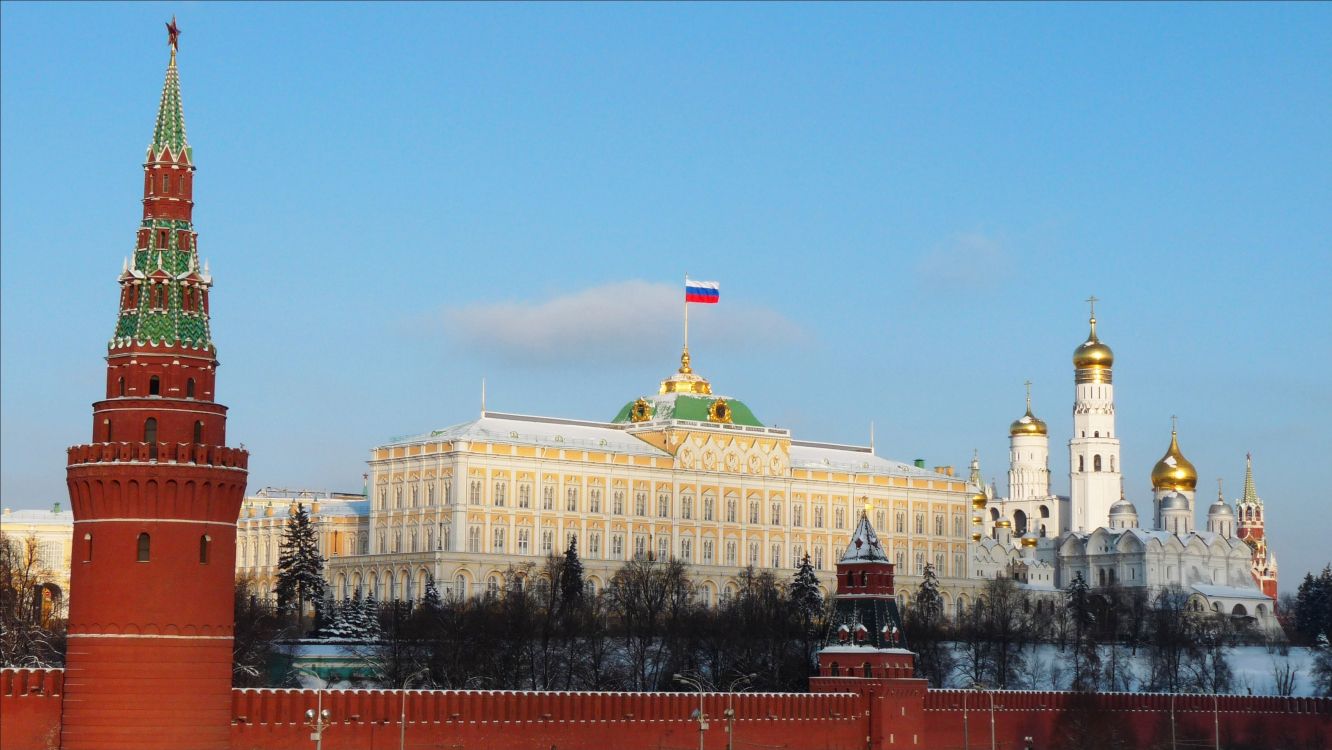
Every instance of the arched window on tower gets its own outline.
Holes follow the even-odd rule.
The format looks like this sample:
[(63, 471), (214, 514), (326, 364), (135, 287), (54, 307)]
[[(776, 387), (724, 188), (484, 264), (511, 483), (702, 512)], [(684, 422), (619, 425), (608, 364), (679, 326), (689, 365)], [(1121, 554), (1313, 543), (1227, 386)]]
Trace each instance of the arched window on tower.
[(1078, 456), (1078, 472), (1085, 472), (1085, 467), (1084, 456)]
[(187, 379), (186, 390), (186, 398), (195, 398), (195, 392), (196, 384), (194, 378)]
[(1093, 470), (1096, 472), (1100, 472), (1102, 469), (1102, 462), (1101, 455), (1097, 454), (1093, 458)]
[(145, 421), (144, 434), (144, 441), (148, 446), (149, 456), (150, 460), (157, 460), (157, 445), (158, 427), (156, 418), (149, 418)]
[(155, 396), (160, 395), (161, 386), (159, 377), (155, 375), (150, 377), (149, 386), (149, 395)]
[(199, 561), (201, 564), (205, 564), (209, 563), (209, 550), (211, 539), (206, 533), (205, 535), (201, 535), (199, 543)]
[(1109, 471), (1113, 473), (1116, 471), (1116, 467), (1115, 456), (1111, 455), (1109, 458)]
[(194, 423), (193, 434), (193, 442), (196, 444), (201, 444), (204, 442), (203, 437), (203, 433), (204, 425), (202, 421), (197, 421)]
[(150, 535), (146, 532), (142, 532), (138, 535), (137, 542), (136, 562), (150, 562)]
[(166, 174), (162, 174), (162, 193), (170, 193), (170, 176)]
[(93, 558), (93, 537), (91, 533), (85, 533), (84, 538), (85, 545), (83, 562), (91, 562)]
[(105, 442), (113, 442), (112, 426), (109, 419), (104, 419), (103, 423), (105, 430)]
[(118, 395), (123, 398), (126, 394), (126, 385), (124, 377), (120, 377), (118, 381)]

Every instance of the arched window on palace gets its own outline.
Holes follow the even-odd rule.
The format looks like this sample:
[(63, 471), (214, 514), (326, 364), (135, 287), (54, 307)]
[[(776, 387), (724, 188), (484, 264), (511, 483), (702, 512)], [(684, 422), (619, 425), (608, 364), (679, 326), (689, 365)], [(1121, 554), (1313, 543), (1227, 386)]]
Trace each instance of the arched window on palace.
[(150, 535), (146, 532), (142, 532), (138, 535), (137, 542), (136, 562), (146, 562), (150, 561)]

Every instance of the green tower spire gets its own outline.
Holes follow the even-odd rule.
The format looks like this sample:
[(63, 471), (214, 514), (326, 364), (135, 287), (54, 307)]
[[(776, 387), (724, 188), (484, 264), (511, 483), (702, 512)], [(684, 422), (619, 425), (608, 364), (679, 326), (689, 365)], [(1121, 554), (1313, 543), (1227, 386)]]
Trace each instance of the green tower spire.
[(206, 263), (201, 266), (192, 219), (194, 163), (186, 138), (176, 59), (178, 30), (174, 20), (167, 26), (171, 53), (149, 153), (145, 166), (144, 211), (132, 260), (127, 260), (119, 278), (122, 289), (118, 321), (109, 347), (117, 348), (139, 344), (181, 346), (193, 349), (212, 350), (207, 298), (212, 281)]
[(1241, 502), (1257, 505), (1261, 505), (1262, 502), (1256, 491), (1253, 475), (1251, 454), (1246, 454), (1246, 470), (1242, 497)]
[(168, 24), (169, 42), (171, 49), (169, 64), (167, 69), (153, 136), (152, 149), (154, 157), (159, 156), (164, 148), (168, 148), (175, 157), (189, 149), (186, 134), (176, 57), (179, 32), (173, 16), (172, 22)]

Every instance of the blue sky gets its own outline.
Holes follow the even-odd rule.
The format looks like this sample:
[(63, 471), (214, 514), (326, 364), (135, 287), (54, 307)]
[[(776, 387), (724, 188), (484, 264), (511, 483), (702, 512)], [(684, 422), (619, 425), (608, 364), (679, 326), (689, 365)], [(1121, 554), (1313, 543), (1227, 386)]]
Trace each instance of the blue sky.
[(1328, 559), (1332, 314), (1332, 79), (1329, 5), (329, 5), (6, 5), (0, 6), (0, 408), (0, 494), (6, 507), (42, 506), (65, 497), (63, 447), (88, 439), (117, 298), (115, 280), (140, 215), (141, 168), (167, 59), (163, 21), (176, 12), (188, 133), (198, 164), (195, 222), (214, 274), (214, 335), (220, 351), (219, 399), (231, 407), (230, 440), (253, 451), (251, 484), (358, 489), (369, 448), (388, 437), (462, 422), (477, 413), (482, 376), (491, 409), (605, 420), (676, 367), (681, 276), (721, 280), (722, 304), (693, 310), (693, 362), (717, 387), (802, 438), (864, 443), (873, 420), (880, 455), (964, 467), (975, 448), (1003, 491), (1008, 423), (1022, 412), (1023, 380), (1032, 379), (1037, 413), (1050, 423), (1056, 490), (1066, 491), (1073, 388), (1070, 353), (1086, 336), (1086, 296), (1098, 295), (1102, 338), (1115, 349), (1119, 425), (1129, 499), (1148, 509), (1151, 467), (1168, 445), (1171, 413), (1208, 502), (1219, 476), (1233, 499), (1251, 450), (1286, 590)]

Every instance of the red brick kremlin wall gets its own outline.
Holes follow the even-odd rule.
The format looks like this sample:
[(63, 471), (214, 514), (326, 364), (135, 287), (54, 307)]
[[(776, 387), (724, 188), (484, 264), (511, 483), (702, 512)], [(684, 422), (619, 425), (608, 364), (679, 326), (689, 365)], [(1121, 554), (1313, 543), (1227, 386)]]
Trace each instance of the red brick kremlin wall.
[[(990, 696), (994, 698), (994, 740), (998, 748), (1023, 748), (1029, 735), (1035, 748), (1170, 747), (1172, 704), (1177, 747), (1216, 747), (1214, 727), (1220, 727), (1220, 747), (1298, 750), (1332, 747), (1332, 699), (1229, 696), (1213, 697), (1154, 694), (1084, 694), (1043, 692), (923, 691), (919, 680), (861, 680), (856, 693), (706, 695), (703, 709), (711, 718), (704, 748), (726, 748), (726, 721), (722, 717), (729, 700), (736, 712), (735, 749), (850, 750), (905, 748), (944, 750), (990, 748)], [(698, 694), (469, 691), (407, 691), (405, 748), (464, 748), (482, 750), (588, 750), (644, 748), (690, 750), (698, 746), (698, 724), (688, 717), (698, 706)], [(309, 750), (314, 747), (304, 716), (306, 709), (327, 708), (333, 721), (321, 739), (325, 750), (386, 750), (399, 747), (404, 697), (403, 691), (237, 689), (232, 692), (230, 740), (232, 750)], [(0, 669), (0, 746), (5, 750), (53, 750), (59, 747), (62, 671)]]

